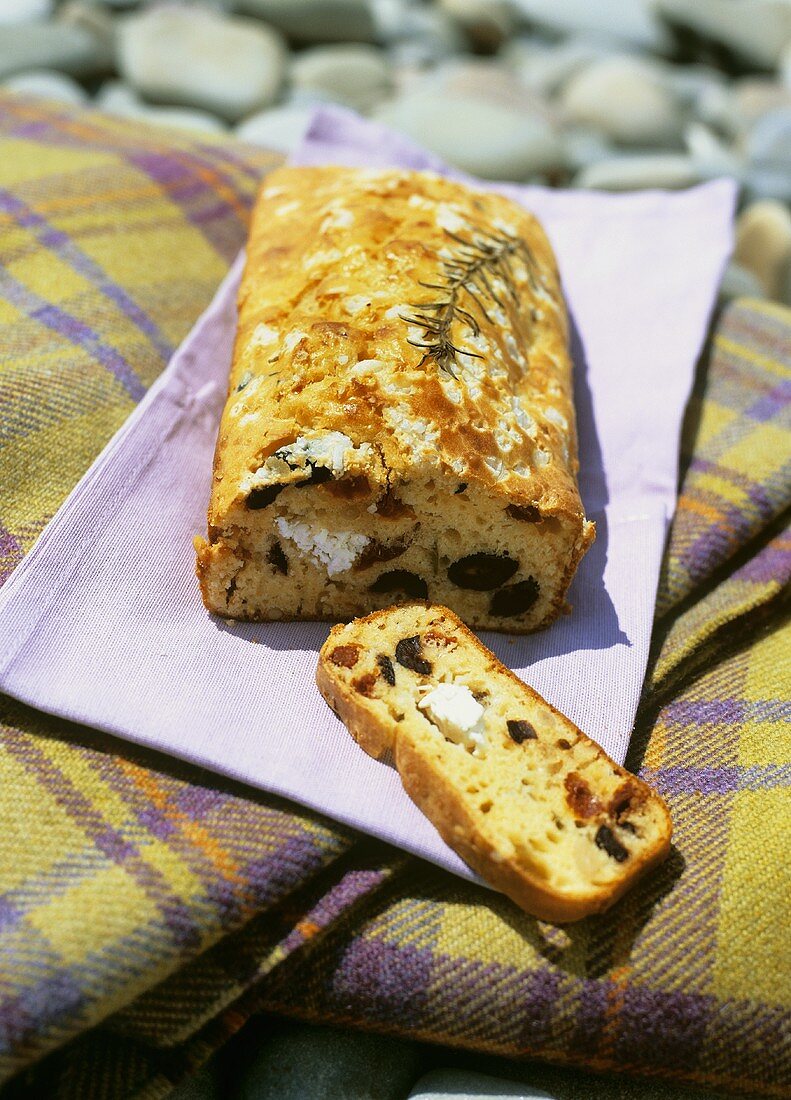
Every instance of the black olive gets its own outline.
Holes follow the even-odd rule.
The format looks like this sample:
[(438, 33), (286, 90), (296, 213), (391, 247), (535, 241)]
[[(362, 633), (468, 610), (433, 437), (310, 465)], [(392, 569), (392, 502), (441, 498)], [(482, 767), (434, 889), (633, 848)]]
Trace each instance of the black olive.
[(451, 582), (462, 588), (480, 591), (487, 591), (497, 588), (513, 576), (518, 567), (518, 562), (506, 554), (495, 554), (479, 552), (457, 560), (448, 568), (448, 576)]
[(529, 722), (525, 720), (507, 720), (507, 727), (509, 735), (514, 742), (520, 744), (529, 739), (537, 739), (537, 735), (535, 730)]
[(423, 675), (429, 675), (433, 669), (431, 663), (422, 656), (421, 640), (418, 634), (401, 640), (397, 643), (395, 653), (397, 662), (406, 668)]
[(595, 843), (597, 847), (603, 850), (612, 858), (619, 862), (624, 862), (629, 856), (629, 852), (616, 838), (609, 827), (605, 825), (601, 825), (598, 830), (595, 837)]
[(254, 510), (263, 509), (273, 502), (273, 501), (286, 486), (279, 484), (272, 484), (255, 488), (251, 490), (246, 499), (246, 505), (248, 509)]
[(417, 599), (428, 599), (428, 586), (424, 579), (407, 570), (393, 570), (382, 574), (370, 585), (370, 590), (377, 593), (400, 592)]
[(310, 468), (310, 475), (307, 481), (300, 484), (320, 484), (333, 479), (333, 473), (332, 469), (328, 467), (309, 464)]
[(274, 541), (271, 546), (267, 555), (267, 561), (279, 572), (284, 575), (288, 575), (288, 560), (282, 547), (278, 541)]
[(539, 598), (540, 590), (538, 583), (533, 577), (529, 577), (524, 581), (501, 589), (492, 596), (490, 604), (490, 613), (497, 616), (508, 617), (519, 615), (529, 610)]
[(377, 664), (386, 683), (391, 686), (395, 686), (395, 671), (390, 657), (384, 654), (377, 655)]
[(540, 522), (542, 518), (540, 511), (535, 505), (522, 505), (510, 504), (506, 510), (507, 514), (514, 519), (526, 522), (535, 523)]

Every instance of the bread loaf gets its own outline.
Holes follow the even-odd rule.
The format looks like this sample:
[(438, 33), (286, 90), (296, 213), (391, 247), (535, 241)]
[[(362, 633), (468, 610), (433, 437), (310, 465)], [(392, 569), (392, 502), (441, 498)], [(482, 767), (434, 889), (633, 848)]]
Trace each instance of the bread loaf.
[(364, 751), (377, 758), (391, 751), (406, 791), (447, 842), (474, 870), (527, 911), (549, 921), (569, 922), (608, 908), (641, 874), (668, 855), (672, 830), (666, 804), (651, 788), (611, 760), (600, 747), (498, 661), (449, 609), (420, 603), (380, 611), (345, 625), (334, 627), (320, 653), (317, 675), (319, 690)]
[(594, 531), (585, 518), (576, 483), (576, 440), (566, 314), (553, 252), (536, 218), (505, 198), (419, 172), (339, 168), (282, 169), (268, 176), (255, 209), (238, 305), (239, 315), (228, 396), (217, 443), (206, 539), (196, 539), (198, 573), (206, 607), (222, 616), (246, 619), (344, 619), (415, 596), (444, 602), (476, 627), (522, 632), (548, 624), (564, 607), (564, 594)]

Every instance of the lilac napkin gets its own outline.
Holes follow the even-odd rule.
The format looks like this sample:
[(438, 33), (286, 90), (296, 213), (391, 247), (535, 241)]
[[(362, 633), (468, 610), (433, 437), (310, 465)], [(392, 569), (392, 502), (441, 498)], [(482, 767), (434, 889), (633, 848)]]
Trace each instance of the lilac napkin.
[[(192, 535), (204, 531), (213, 446), (230, 362), (240, 258), (168, 368), (92, 467), (0, 592), (0, 687), (28, 704), (192, 761), (304, 804), (468, 877), (472, 875), (405, 796), (396, 771), (363, 755), (313, 687), (316, 654), (329, 629), (321, 624), (232, 624), (206, 614), (193, 572)], [(501, 658), (620, 760), (625, 756), (646, 664), (658, 572), (668, 519), (675, 505), (679, 429), (714, 295), (730, 246), (734, 188), (718, 181), (684, 193), (594, 194), (502, 185), (502, 190), (538, 214), (556, 250), (573, 319), (583, 501), (599, 529), (569, 594), (575, 611), (543, 633), (525, 638), (483, 636)], [(321, 110), (295, 159), (299, 163), (345, 163), (443, 169), (435, 159), (388, 131), (341, 111)]]

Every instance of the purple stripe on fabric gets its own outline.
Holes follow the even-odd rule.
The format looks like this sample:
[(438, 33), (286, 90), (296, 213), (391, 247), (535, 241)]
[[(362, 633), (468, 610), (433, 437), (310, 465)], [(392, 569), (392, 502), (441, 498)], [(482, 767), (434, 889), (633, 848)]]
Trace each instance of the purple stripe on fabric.
[(711, 1006), (710, 999), (700, 995), (654, 990), (631, 984), (625, 991), (620, 1017), (619, 1037), (616, 1046), (616, 1058), (631, 1066), (661, 1066), (666, 1070), (692, 1070), (696, 1068), (704, 1043)]
[(138, 402), (145, 393), (145, 388), (124, 358), (113, 348), (102, 342), (90, 327), (53, 304), (46, 303), (30, 309), (30, 316), (86, 350), (122, 384), (131, 398)]
[(609, 983), (586, 981), (581, 986), (578, 998), (576, 999), (574, 1020), (575, 1024), (571, 1046), (581, 1057), (590, 1056), (598, 1053), (602, 1038), (607, 1022), (606, 1012), (608, 1003), (608, 993)]
[(758, 584), (769, 584), (776, 583), (784, 586), (791, 578), (791, 541), (783, 541), (777, 540), (765, 547), (762, 551), (752, 558), (734, 574), (734, 579), (752, 582)]
[(671, 702), (664, 708), (663, 717), (666, 724), (675, 725), (709, 725), (738, 724), (743, 722), (747, 705), (745, 699), (735, 698), (721, 698), (723, 699), (703, 700), (681, 699)]
[(6, 558), (6, 564), (0, 564), (0, 587), (6, 581), (23, 556), (23, 549), (16, 537), (0, 523), (0, 558)]
[(22, 284), (10, 276), (7, 270), (1, 270), (0, 275), (0, 293), (16, 307), (55, 332), (86, 350), (120, 382), (133, 400), (140, 401), (146, 389), (136, 376), (130, 366), (116, 350), (102, 342), (93, 330), (73, 316), (53, 305), (44, 301)]
[(749, 501), (767, 514), (772, 514), (772, 506), (762, 486), (750, 476), (722, 463), (704, 458), (699, 455), (693, 458), (690, 464), (690, 470), (702, 474), (712, 474), (718, 478), (729, 482), (742, 490)]
[(694, 767), (674, 766), (652, 772), (652, 779), (647, 781), (654, 783), (663, 794), (674, 795), (685, 793), (698, 793), (706, 795), (723, 794), (737, 790), (739, 786), (739, 769), (735, 766), (707, 767)]
[(28, 737), (10, 735), (4, 742), (6, 750), (14, 754), (37, 779), (49, 793), (50, 797), (68, 813), (85, 834), (87, 839), (100, 848), (108, 858), (124, 868), (131, 878), (137, 882), (160, 911), (176, 945), (182, 948), (198, 946), (201, 937), (191, 917), (189, 909), (180, 898), (173, 893), (163, 875), (141, 857), (136, 848), (106, 822), (100, 813), (53, 761), (49, 760)]
[[(134, 819), (153, 837), (167, 843), (171, 850), (200, 881), (205, 902), (216, 909), (223, 927), (230, 927), (253, 907), (267, 905), (311, 875), (326, 861), (328, 845), (333, 856), (337, 847), (330, 844), (326, 833), (314, 834), (284, 812), (273, 809), (260, 810), (253, 816), (248, 805), (235, 796), (204, 788), (192, 787), (163, 776), (158, 777), (160, 790), (165, 797), (162, 805), (156, 805), (145, 791), (109, 757), (86, 752), (86, 761), (123, 800)], [(191, 821), (202, 820), (208, 812), (212, 819), (203, 825), (220, 849), (226, 848), (227, 864), (221, 865), (184, 827), (178, 816), (183, 815)], [(262, 845), (272, 848), (274, 842), (278, 847), (264, 857), (260, 853)], [(246, 840), (251, 859), (246, 863), (242, 841)]]
[(418, 1026), (421, 1021), (430, 983), (433, 961), (431, 951), (374, 940), (357, 940), (352, 941), (341, 953), (332, 975), (328, 1007), (344, 1015), (360, 1016), (374, 1022), (381, 1020), (391, 1024), (396, 1021), (400, 1027)]
[(775, 765), (754, 766), (745, 769), (741, 772), (739, 780), (739, 788), (745, 790), (756, 790), (791, 785), (791, 764), (779, 764)]
[(7, 898), (0, 896), (0, 932), (4, 932), (15, 926), (20, 920), (21, 914), (18, 908)]
[(354, 870), (345, 874), (341, 880), (331, 888), (329, 892), (321, 898), (308, 915), (308, 919), (321, 926), (325, 926), (362, 897), (366, 895), (381, 884), (385, 877), (381, 870)]
[[(39, 982), (26, 987), (21, 993), (0, 1003), (0, 1053), (8, 1055), (17, 1052), (29, 1040), (40, 1039), (50, 1026), (67, 1020), (73, 1023), (86, 1004), (86, 997), (78, 982), (78, 978), (63, 969), (55, 970)], [(11, 972), (0, 956), (0, 971)]]
[(309, 922), (319, 928), (325, 928), (360, 900), (378, 887), (385, 877), (381, 871), (365, 871), (357, 870), (349, 872), (323, 896), (285, 938), (281, 945), (283, 951), (289, 952), (302, 946), (305, 941), (305, 933), (302, 926)]
[(745, 410), (745, 415), (759, 422), (765, 422), (776, 418), (791, 402), (791, 382), (783, 380), (768, 393), (759, 398), (756, 402)]
[(174, 794), (173, 801), (178, 810), (194, 821), (202, 820), (209, 812), (221, 809), (232, 797), (211, 788), (181, 784)]
[(162, 359), (167, 362), (173, 351), (173, 345), (163, 337), (156, 325), (120, 285), (109, 279), (101, 267), (80, 249), (68, 235), (52, 226), (39, 214), (26, 205), (16, 196), (5, 190), (0, 189), (0, 210), (13, 215), (18, 224), (38, 231), (37, 235), (43, 245), (60, 256), (76, 271), (88, 280), (120, 309), (147, 337)]
[(781, 764), (769, 764), (740, 768), (735, 765), (700, 767), (673, 766), (659, 769), (644, 769), (642, 774), (646, 781), (658, 787), (663, 794), (672, 795), (695, 793), (706, 795), (723, 794), (746, 789), (763, 789), (785, 785), (791, 781), (791, 765)]
[(560, 972), (547, 970), (539, 970), (531, 975), (530, 985), (525, 997), (518, 1007), (523, 1020), (518, 1042), (521, 1049), (526, 1051), (539, 1049), (549, 1044), (553, 1029), (553, 1013), (564, 978)]
[(201, 169), (218, 177), (220, 182), (232, 195), (239, 207), (248, 211), (252, 202), (252, 195), (243, 194), (229, 176), (215, 163), (207, 163), (193, 154), (184, 158), (173, 152), (165, 153), (149, 151), (130, 155), (129, 162), (147, 174), (151, 179), (165, 190), (169, 199), (178, 205), (188, 221), (199, 229), (220, 255), (230, 263), (243, 242), (244, 230), (239, 213), (230, 202), (218, 197), (216, 187), (200, 176)]

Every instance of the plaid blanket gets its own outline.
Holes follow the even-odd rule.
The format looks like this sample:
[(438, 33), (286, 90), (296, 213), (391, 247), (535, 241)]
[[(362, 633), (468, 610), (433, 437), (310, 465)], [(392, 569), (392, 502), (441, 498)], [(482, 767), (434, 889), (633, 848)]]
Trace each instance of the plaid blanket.
[[(718, 318), (686, 420), (682, 493), (660, 591), (653, 658), (628, 764), (663, 791), (676, 823), (675, 850), (666, 865), (608, 914), (562, 930), (530, 919), (505, 900), (280, 801), (0, 699), (0, 1081), (15, 1074), (33, 1095), (81, 1096), (161, 1097), (262, 1009), (488, 1052), (766, 1096), (789, 1095), (791, 1068), (787, 844), (791, 758), (782, 670), (789, 640), (783, 617), (791, 559), (787, 526), (791, 312), (767, 303), (742, 300)], [(247, 213), (258, 181), (277, 158), (222, 138), (201, 139), (7, 95), (0, 105), (0, 579), (7, 577), (85, 469), (147, 388), (205, 305), (244, 238)], [(612, 1077), (596, 1095), (626, 1095)]]

